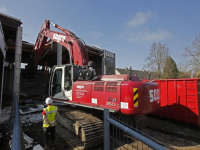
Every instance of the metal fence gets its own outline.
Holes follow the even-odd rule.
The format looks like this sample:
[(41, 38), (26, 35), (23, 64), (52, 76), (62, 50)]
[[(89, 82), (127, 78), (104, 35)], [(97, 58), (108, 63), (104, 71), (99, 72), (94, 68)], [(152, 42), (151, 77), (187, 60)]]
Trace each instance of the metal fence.
[(173, 149), (173, 148), (145, 134), (133, 127), (132, 128), (132, 124), (125, 123), (123, 120), (120, 120), (114, 117), (110, 116), (109, 111), (110, 110), (106, 109), (104, 111), (104, 150), (126, 150), (128, 149), (133, 150), (137, 149), (142, 150), (152, 150), (150, 149), (160, 150)]
[(11, 150), (25, 150), (25, 147), (23, 135), (21, 123), (20, 116), (18, 103), (18, 99), (16, 95), (14, 94), (13, 93), (13, 98), (11, 114), (10, 119), (10, 129), (9, 138), (11, 138), (11, 129), (12, 131), (12, 139)]

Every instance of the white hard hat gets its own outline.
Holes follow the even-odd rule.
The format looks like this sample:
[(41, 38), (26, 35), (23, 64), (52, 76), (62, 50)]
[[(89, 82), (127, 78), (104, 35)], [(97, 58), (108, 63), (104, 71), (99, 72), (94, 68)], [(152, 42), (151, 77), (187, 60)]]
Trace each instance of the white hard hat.
[(46, 104), (52, 104), (52, 99), (48, 97), (47, 99), (46, 97)]

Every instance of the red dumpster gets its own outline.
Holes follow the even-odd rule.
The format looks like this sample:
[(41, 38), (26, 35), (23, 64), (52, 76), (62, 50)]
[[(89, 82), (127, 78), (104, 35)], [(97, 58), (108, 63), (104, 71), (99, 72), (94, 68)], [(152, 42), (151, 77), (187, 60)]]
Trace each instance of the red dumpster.
[(196, 125), (200, 127), (200, 118), (199, 114), (200, 106), (200, 79), (196, 78), (190, 78), (186, 79), (169, 79), (153, 80), (160, 85), (160, 92), (161, 96), (160, 103), (161, 107), (155, 112), (152, 114), (162, 117), (164, 117), (178, 121), (182, 121), (188, 124), (192, 124)]

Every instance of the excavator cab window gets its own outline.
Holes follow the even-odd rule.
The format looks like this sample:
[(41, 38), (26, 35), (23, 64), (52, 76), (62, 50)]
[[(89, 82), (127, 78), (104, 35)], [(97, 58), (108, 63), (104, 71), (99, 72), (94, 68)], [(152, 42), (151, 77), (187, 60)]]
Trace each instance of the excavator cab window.
[(59, 93), (61, 92), (61, 88), (62, 74), (62, 69), (56, 69), (54, 73), (52, 87), (52, 96), (54, 96)]
[(50, 85), (51, 84), (49, 91), (50, 91), (50, 95), (51, 97), (59, 99), (72, 100), (72, 90), (73, 82), (75, 82), (78, 78), (78, 73), (81, 68), (70, 64), (62, 66), (54, 67), (52, 72), (51, 75)]
[(63, 83), (64, 81), (63, 86), (64, 86), (63, 88), (63, 92), (65, 99), (72, 100), (72, 86), (73, 82), (72, 80), (73, 72), (72, 65), (68, 65), (63, 69), (64, 71), (64, 76), (63, 81), (64, 79)]
[(72, 77), (71, 72), (71, 66), (66, 66), (65, 69), (65, 76), (64, 81), (65, 79), (64, 84), (64, 90), (67, 90), (68, 91), (72, 89), (72, 82), (71, 75)]

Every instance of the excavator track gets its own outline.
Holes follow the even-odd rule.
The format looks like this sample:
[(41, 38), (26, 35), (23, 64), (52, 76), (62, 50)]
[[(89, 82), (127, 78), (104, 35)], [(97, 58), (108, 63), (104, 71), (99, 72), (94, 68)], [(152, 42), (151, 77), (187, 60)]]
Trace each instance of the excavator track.
[(116, 113), (110, 115), (115, 119), (115, 118), (122, 121), (122, 122), (130, 124), (134, 127), (140, 130), (145, 128), (147, 124), (147, 119), (145, 115), (139, 115), (135, 116), (127, 115), (119, 113), (114, 114)]
[(75, 150), (80, 150), (83, 146), (83, 142), (80, 141), (78, 137), (72, 134), (67, 130), (66, 130), (64, 126), (60, 124), (59, 123), (56, 127), (56, 131), (59, 135), (60, 136)]
[(137, 115), (139, 116), (134, 116), (135, 122), (135, 127), (138, 129), (144, 129), (147, 125), (147, 119), (145, 115)]
[(89, 148), (97, 145), (103, 142), (103, 121), (81, 110), (76, 110), (78, 109), (68, 107), (68, 108), (61, 111), (65, 112), (61, 114), (58, 120), (57, 133), (62, 137), (75, 149), (81, 150)]

